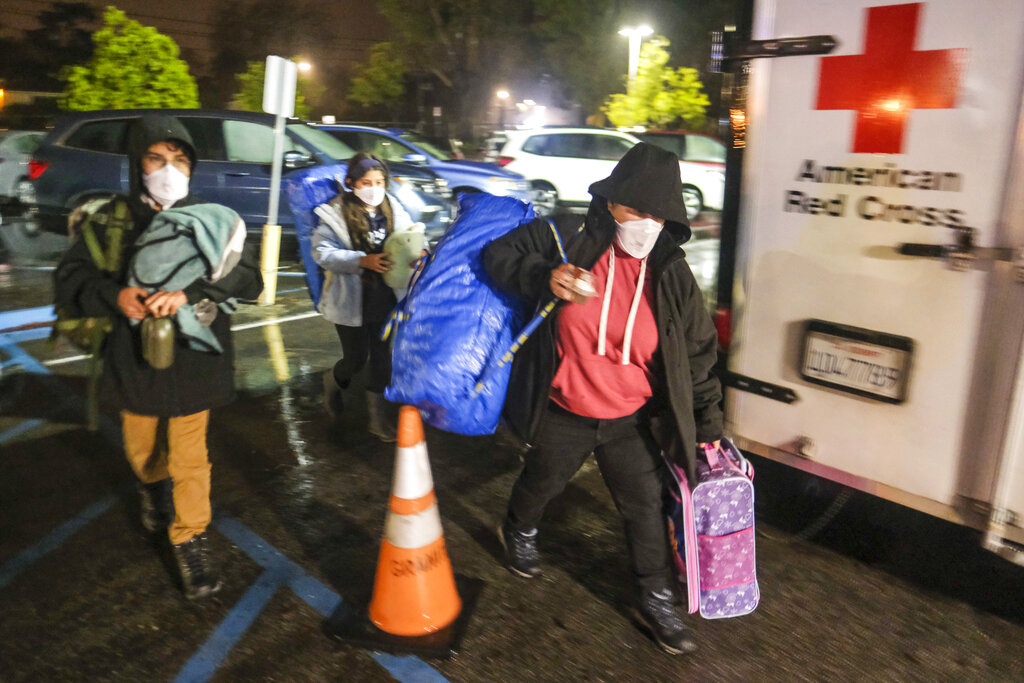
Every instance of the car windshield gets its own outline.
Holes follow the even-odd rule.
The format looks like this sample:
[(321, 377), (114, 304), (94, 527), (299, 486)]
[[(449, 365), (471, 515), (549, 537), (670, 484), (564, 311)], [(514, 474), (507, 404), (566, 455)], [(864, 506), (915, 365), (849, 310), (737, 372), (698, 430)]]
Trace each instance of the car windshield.
[(446, 152), (442, 150), (426, 139), (421, 136), (414, 133), (405, 132), (398, 135), (402, 139), (411, 142), (424, 150), (429, 154), (443, 161), (450, 161), (454, 159)]
[(348, 161), (356, 152), (345, 143), (326, 132), (303, 123), (289, 124), (288, 129), (315, 149), (339, 161)]

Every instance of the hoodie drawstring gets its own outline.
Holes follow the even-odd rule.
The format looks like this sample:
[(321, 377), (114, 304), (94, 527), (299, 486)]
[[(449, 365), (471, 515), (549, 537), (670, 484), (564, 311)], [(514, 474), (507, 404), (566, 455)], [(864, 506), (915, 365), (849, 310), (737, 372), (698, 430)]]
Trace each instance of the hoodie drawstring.
[[(643, 288), (648, 257), (645, 256), (641, 261), (640, 269), (635, 292), (628, 317), (624, 335), (621, 364), (628, 366), (631, 341), (636, 316), (643, 293)], [(609, 252), (609, 268), (603, 301), (599, 327), (598, 355), (606, 356), (605, 340), (607, 333), (607, 323), (614, 280), (615, 268), (615, 260), (614, 247)]]

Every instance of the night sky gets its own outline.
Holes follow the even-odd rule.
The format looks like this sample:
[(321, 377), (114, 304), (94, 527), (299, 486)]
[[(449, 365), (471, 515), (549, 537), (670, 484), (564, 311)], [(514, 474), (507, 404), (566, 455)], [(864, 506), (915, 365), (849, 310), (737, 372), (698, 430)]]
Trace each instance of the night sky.
[[(186, 1), (150, 0), (80, 0), (86, 4), (95, 6), (99, 14), (111, 3), (126, 12), (130, 18), (172, 37), (180, 47), (195, 76), (204, 74), (208, 61), (215, 55), (211, 39), (213, 10), (219, 0), (190, 0)], [(370, 46), (386, 37), (387, 25), (375, 10), (373, 2), (336, 0), (322, 3), (317, 8), (323, 14), (324, 20), (337, 26), (337, 41), (319, 54), (311, 54), (308, 58), (315, 63), (329, 63), (347, 67), (356, 62), (364, 61)], [(45, 0), (0, 0), (0, 35), (20, 37), (27, 31), (38, 27), (35, 17), (51, 3)], [(260, 0), (264, 2), (283, 2), (288, 0)]]

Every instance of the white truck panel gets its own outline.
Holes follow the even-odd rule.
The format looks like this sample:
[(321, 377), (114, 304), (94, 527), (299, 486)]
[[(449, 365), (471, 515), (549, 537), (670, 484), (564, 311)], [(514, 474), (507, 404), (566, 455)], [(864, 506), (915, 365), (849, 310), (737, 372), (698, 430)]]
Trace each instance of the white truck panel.
[[(953, 271), (941, 260), (902, 256), (894, 250), (901, 243), (952, 244), (956, 224), (972, 227), (979, 246), (1022, 246), (999, 244), (1001, 211), (1018, 120), (1024, 74), (1024, 2), (1013, 0), (933, 0), (919, 4), (914, 52), (957, 50), (950, 77), (956, 101), (949, 107), (906, 110), (900, 149), (886, 152), (853, 152), (857, 112), (816, 108), (822, 59), (863, 54), (870, 13), (879, 0), (776, 0), (757, 3), (754, 40), (829, 34), (840, 42), (831, 55), (752, 60), (750, 85), (730, 370), (795, 390), (801, 399), (792, 406), (733, 389), (727, 392), (728, 427), (743, 439), (807, 457), (834, 469), (947, 505), (954, 505), (963, 458), (996, 457), (972, 451), (966, 421), (974, 380), (982, 311), (990, 290), (991, 266), (982, 264), (966, 272)], [(913, 340), (912, 359), (903, 403), (887, 403), (811, 383), (800, 376), (804, 324), (812, 318)], [(1009, 497), (1024, 496), (1023, 457), (1003, 459), (1016, 483)], [(1004, 344), (1006, 372), (1016, 368), (1020, 338)], [(897, 87), (882, 107), (901, 108)], [(918, 84), (911, 72), (898, 85), (912, 90)], [(852, 80), (847, 87), (854, 93), (866, 83)]]

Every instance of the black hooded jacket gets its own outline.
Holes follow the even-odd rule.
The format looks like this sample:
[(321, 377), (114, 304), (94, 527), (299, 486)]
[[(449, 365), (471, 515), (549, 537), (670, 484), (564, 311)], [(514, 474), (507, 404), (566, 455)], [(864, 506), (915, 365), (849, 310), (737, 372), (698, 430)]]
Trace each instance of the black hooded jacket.
[[(154, 370), (142, 356), (139, 328), (131, 325), (118, 306), (118, 294), (126, 286), (128, 265), (137, 239), (158, 213), (143, 198), (141, 158), (154, 143), (171, 141), (179, 144), (189, 157), (194, 172), (196, 157), (190, 134), (175, 118), (162, 115), (149, 115), (141, 118), (130, 127), (127, 140), (130, 174), (130, 192), (127, 198), (133, 221), (132, 229), (123, 235), (124, 251), (119, 272), (108, 275), (96, 266), (83, 239), (75, 240), (54, 272), (55, 302), (75, 315), (94, 317), (110, 316), (115, 323), (104, 347), (104, 396), (117, 408), (143, 415), (166, 417), (188, 415), (228, 403), (233, 399), (233, 350), (230, 331), (230, 317), (220, 311), (210, 327), (225, 351), (221, 354), (192, 350), (181, 338), (176, 342), (174, 363), (165, 370)], [(249, 300), (257, 298), (263, 287), (254, 245), (248, 244), (236, 267), (214, 285), (199, 279), (184, 289), (188, 302), (193, 304), (205, 299), (218, 303), (232, 297)], [(179, 207), (202, 203), (198, 198), (190, 195), (173, 205)], [(106, 244), (104, 228), (94, 222), (94, 228), (101, 244)], [(111, 213), (114, 200), (96, 209), (98, 213)]]
[[(659, 337), (650, 428), (660, 447), (687, 470), (692, 480), (697, 442), (718, 440), (722, 435), (721, 391), (718, 379), (711, 373), (717, 355), (717, 334), (703, 303), (702, 295), (680, 247), (691, 235), (689, 227), (681, 222), (667, 221), (648, 259), (654, 285), (654, 310)], [(554, 296), (549, 287), (550, 274), (562, 261), (548, 223), (540, 218), (496, 240), (485, 250), (485, 268), (500, 288), (545, 305)], [(528, 445), (535, 438), (549, 398), (558, 363), (555, 322), (563, 301), (515, 355), (504, 411), (505, 420)], [(617, 229), (604, 197), (594, 196), (581, 232), (579, 216), (566, 216), (553, 220), (565, 246), (568, 262), (589, 270), (610, 247)]]

